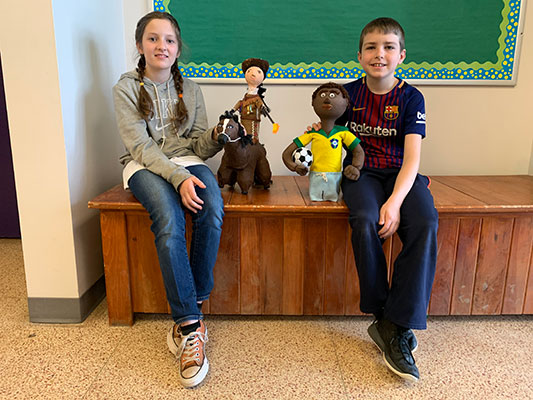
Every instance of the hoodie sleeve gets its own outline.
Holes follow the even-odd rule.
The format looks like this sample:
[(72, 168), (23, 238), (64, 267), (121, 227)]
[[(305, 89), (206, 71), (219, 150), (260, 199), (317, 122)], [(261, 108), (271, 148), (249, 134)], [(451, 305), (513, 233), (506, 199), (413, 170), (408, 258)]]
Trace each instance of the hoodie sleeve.
[(208, 128), (207, 125), (207, 117), (205, 104), (202, 92), (199, 86), (191, 81), (188, 82), (193, 84), (191, 90), (195, 95), (185, 97), (190, 100), (194, 98), (194, 104), (193, 102), (186, 104), (189, 111), (189, 118), (193, 118), (193, 124), (189, 131), (184, 135), (188, 142), (187, 146), (199, 157), (204, 160), (205, 160), (213, 156), (224, 147), (211, 137), (214, 127)]
[(113, 87), (113, 94), (116, 118), (120, 136), (127, 150), (131, 155), (134, 160), (138, 162), (152, 172), (160, 176), (173, 185), (176, 190), (183, 181), (192, 176), (186, 169), (171, 162), (148, 133), (146, 121), (142, 117), (137, 107), (137, 102), (138, 92), (136, 95), (132, 89), (127, 87), (119, 83)]

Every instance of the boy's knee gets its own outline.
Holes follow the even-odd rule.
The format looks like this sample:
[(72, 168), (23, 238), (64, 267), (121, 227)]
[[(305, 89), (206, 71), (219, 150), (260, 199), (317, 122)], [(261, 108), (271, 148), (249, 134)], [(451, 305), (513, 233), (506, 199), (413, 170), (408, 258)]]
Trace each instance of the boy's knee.
[(349, 216), (349, 223), (353, 231), (357, 231), (361, 232), (367, 230), (375, 230), (378, 222), (376, 218), (371, 216), (371, 213), (360, 210), (352, 211)]
[(411, 229), (424, 235), (436, 235), (438, 228), (438, 215), (436, 211), (433, 214), (433, 212), (415, 219), (415, 220), (410, 221), (409, 225)]

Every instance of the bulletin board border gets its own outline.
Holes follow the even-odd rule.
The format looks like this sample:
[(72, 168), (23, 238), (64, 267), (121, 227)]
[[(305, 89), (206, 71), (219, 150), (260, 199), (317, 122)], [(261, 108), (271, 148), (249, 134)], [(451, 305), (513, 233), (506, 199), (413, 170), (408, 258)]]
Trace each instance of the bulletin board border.
[[(526, 0), (502, 0), (504, 4), (500, 26), (500, 35), (498, 39), (497, 62), (473, 63), (460, 62), (456, 63), (451, 62), (445, 63), (436, 62), (408, 63), (399, 65), (396, 71), (396, 76), (415, 84), (438, 85), (516, 85), (521, 39), (523, 32), (523, 23), (526, 4)], [(360, 78), (365, 75), (359, 63), (353, 62), (284, 64), (276, 63), (271, 65), (267, 75), (269, 84), (275, 83), (300, 84), (315, 84), (331, 80), (339, 82), (349, 81)], [(243, 81), (244, 77), (240, 65), (226, 64), (189, 63), (180, 65), (180, 71), (185, 76), (199, 82), (224, 83), (238, 83)], [(169, 0), (153, 0), (154, 11), (168, 11)]]

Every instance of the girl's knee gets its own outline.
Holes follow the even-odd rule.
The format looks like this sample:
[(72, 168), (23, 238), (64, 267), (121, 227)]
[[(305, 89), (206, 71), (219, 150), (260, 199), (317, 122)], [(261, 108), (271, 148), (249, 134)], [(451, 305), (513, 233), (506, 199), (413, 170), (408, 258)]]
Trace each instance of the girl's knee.
[(185, 232), (185, 216), (182, 211), (175, 208), (168, 208), (163, 211), (159, 212), (158, 211), (155, 215), (151, 215), (152, 223), (152, 230), (156, 236), (169, 236), (173, 237), (177, 236), (179, 237), (184, 236)]
[(202, 210), (199, 211), (198, 215), (198, 219), (217, 227), (221, 227), (222, 225), (224, 213), (224, 206), (222, 198), (219, 194), (218, 196), (211, 196), (204, 200), (204, 204), (202, 206)]

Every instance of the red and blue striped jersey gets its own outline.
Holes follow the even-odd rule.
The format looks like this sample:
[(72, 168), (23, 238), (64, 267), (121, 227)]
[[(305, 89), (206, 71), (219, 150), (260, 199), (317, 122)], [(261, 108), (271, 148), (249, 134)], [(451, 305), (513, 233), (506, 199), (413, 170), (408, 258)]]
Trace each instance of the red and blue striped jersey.
[[(350, 96), (351, 104), (343, 116), (337, 120), (337, 125), (346, 125), (361, 141), (362, 148), (365, 152), (364, 167), (381, 168), (398, 168), (402, 166), (404, 151), (404, 140), (406, 134), (419, 134), (424, 138), (426, 131), (426, 122), (424, 97), (420, 91), (402, 80), (388, 93), (382, 95), (374, 94), (369, 90), (364, 77), (344, 85)], [(348, 152), (344, 162), (345, 166), (352, 163), (352, 152)]]

